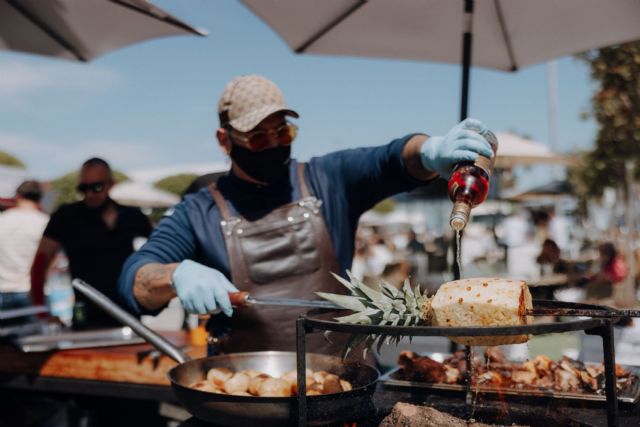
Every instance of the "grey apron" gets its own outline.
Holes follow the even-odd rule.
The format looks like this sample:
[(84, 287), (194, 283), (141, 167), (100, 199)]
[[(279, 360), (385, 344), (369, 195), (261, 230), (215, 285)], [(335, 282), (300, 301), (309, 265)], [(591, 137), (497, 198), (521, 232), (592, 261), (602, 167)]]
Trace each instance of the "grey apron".
[[(232, 282), (239, 290), (248, 292), (256, 297), (317, 299), (316, 291), (343, 293), (343, 288), (329, 272), (340, 273), (335, 253), (320, 210), (322, 202), (310, 194), (304, 178), (304, 164), (298, 163), (298, 179), (301, 199), (279, 207), (257, 220), (250, 221), (240, 216), (233, 216), (226, 201), (214, 183), (208, 188), (221, 214), (221, 226), (229, 259)], [(227, 353), (233, 352), (275, 350), (295, 351), (295, 321), (306, 309), (261, 306), (235, 309), (231, 319), (219, 314), (212, 320), (219, 352)], [(307, 340), (308, 351), (322, 351), (330, 345), (321, 334), (309, 334)]]

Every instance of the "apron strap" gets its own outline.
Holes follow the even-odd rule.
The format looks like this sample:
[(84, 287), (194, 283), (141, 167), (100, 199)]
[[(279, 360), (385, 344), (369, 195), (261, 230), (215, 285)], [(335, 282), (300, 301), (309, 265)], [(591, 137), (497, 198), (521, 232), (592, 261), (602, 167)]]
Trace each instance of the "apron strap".
[(305, 180), (304, 175), (305, 163), (297, 163), (297, 168), (299, 185), (301, 194), (301, 198), (307, 198), (311, 196), (311, 194)]
[[(219, 209), (224, 220), (228, 220), (233, 217), (226, 201), (218, 189), (216, 183), (212, 182), (208, 187), (210, 193), (215, 202)], [(307, 198), (311, 196), (311, 194), (306, 182), (304, 175), (305, 163), (297, 163), (297, 169), (299, 185), (301, 194), (301, 198)]]
[(219, 209), (224, 220), (231, 220), (232, 216), (228, 206), (224, 198), (218, 189), (216, 183), (214, 182), (208, 186), (209, 191), (217, 205), (218, 209)]

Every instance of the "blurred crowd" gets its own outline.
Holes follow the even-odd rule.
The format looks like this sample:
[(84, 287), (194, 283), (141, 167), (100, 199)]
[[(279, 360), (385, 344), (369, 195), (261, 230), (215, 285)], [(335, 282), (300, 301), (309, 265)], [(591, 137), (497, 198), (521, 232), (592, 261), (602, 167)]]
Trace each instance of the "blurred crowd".
[[(637, 275), (632, 279), (624, 246), (614, 233), (605, 238), (594, 238), (587, 228), (571, 216), (555, 212), (552, 208), (530, 209), (517, 206), (511, 214), (476, 217), (464, 230), (460, 253), (460, 259), (463, 277), (486, 276), (499, 276), (525, 280), (531, 285), (534, 296), (544, 298), (565, 298), (576, 301), (595, 301), (611, 303), (617, 290), (627, 279), (633, 280), (635, 289), (640, 282)], [(453, 231), (447, 230), (429, 230), (422, 225), (391, 224), (373, 226), (361, 225), (357, 232), (354, 262), (351, 271), (354, 276), (372, 285), (382, 280), (400, 287), (407, 277), (434, 293), (441, 282), (452, 279), (451, 268), (455, 259)], [(640, 250), (632, 250), (636, 260), (640, 262)], [(563, 293), (564, 288), (572, 291)]]
[[(574, 217), (557, 212), (551, 208), (526, 208), (517, 206), (508, 214), (477, 215), (465, 228), (459, 256), (463, 277), (498, 276), (527, 280), (535, 297), (567, 299), (573, 301), (596, 301), (612, 304), (626, 296), (617, 295), (623, 284), (631, 280), (635, 290), (640, 281), (629, 264), (631, 254), (636, 265), (640, 262), (640, 251), (621, 240), (621, 234), (611, 233), (606, 239), (593, 237), (588, 228)], [(0, 232), (4, 238), (0, 240), (0, 310), (28, 306), (34, 294), (33, 283), (43, 282), (44, 276), (34, 281), (34, 272), (46, 276), (46, 286), (38, 291), (40, 304), (44, 292), (51, 309), (67, 323), (71, 323), (72, 309), (68, 255), (63, 244), (54, 245), (49, 258), (38, 268), (36, 253), (49, 238), (66, 242), (67, 237), (53, 233), (48, 214), (41, 208), (42, 189), (37, 181), (26, 181), (17, 188), (15, 196), (0, 215)], [(414, 285), (419, 284), (433, 294), (444, 281), (452, 280), (452, 264), (456, 258), (453, 232), (446, 226), (433, 230), (422, 223), (414, 224), (393, 222), (388, 224), (362, 225), (357, 230), (351, 274), (373, 287), (382, 280), (400, 288), (407, 277)], [(104, 216), (109, 212), (103, 208), (112, 203), (107, 196), (111, 171), (101, 163), (97, 167), (105, 176), (83, 178), (87, 183), (79, 183), (79, 190), (84, 197), (78, 204), (79, 214), (90, 222), (93, 214)], [(146, 236), (149, 232), (147, 221), (142, 221), (139, 232), (126, 236), (121, 256), (115, 261), (118, 265), (133, 248), (135, 236)], [(102, 253), (98, 247), (93, 265), (105, 265)], [(60, 232), (75, 235), (81, 249), (83, 234), (66, 231), (60, 226)], [(119, 215), (139, 215), (138, 211), (125, 211), (115, 203)], [(58, 260), (52, 261), (53, 252), (58, 252)], [(91, 164), (83, 176), (97, 166)], [(95, 207), (89, 205), (96, 197)], [(118, 269), (114, 263), (112, 270)]]

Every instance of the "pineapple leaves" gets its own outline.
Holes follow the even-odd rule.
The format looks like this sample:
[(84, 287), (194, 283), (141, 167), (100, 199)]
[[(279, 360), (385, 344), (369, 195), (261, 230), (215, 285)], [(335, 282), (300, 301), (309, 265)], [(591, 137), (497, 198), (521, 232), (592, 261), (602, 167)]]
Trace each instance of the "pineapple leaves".
[[(366, 285), (347, 270), (348, 280), (334, 274), (335, 278), (349, 291), (350, 295), (343, 295), (321, 292), (315, 293), (320, 297), (354, 313), (334, 318), (338, 322), (364, 325), (415, 326), (425, 324), (429, 318), (430, 298), (422, 292), (419, 285), (412, 287), (410, 282), (407, 278), (400, 289), (384, 281), (376, 288)], [(381, 334), (353, 334), (350, 338), (343, 355), (344, 358), (356, 347), (362, 345), (364, 349), (364, 358), (370, 347), (376, 345), (376, 350), (380, 352), (382, 345), (393, 343), (398, 344), (402, 338), (401, 336)]]
[(342, 307), (349, 310), (356, 311), (362, 311), (366, 309), (365, 305), (361, 302), (360, 298), (353, 296), (333, 294), (329, 293), (321, 292), (316, 292), (316, 294), (322, 298)]

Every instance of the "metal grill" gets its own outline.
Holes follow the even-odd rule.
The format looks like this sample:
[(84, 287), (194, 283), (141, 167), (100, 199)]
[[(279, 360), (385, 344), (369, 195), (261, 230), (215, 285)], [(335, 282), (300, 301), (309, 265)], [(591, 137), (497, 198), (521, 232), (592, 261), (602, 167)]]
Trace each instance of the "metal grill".
[[(591, 318), (529, 325), (494, 327), (476, 327), (390, 326), (345, 324), (319, 318), (321, 314), (326, 314), (331, 310), (321, 309), (312, 310), (297, 320), (296, 341), (298, 384), (298, 426), (302, 427), (307, 425), (307, 417), (308, 411), (306, 395), (305, 361), (306, 349), (306, 335), (313, 332), (324, 331), (331, 331), (354, 334), (373, 334), (389, 336), (477, 336), (528, 335), (582, 331), (590, 335), (597, 335), (602, 338), (604, 359), (607, 423), (608, 427), (619, 427), (619, 421), (615, 369), (615, 355), (613, 335), (613, 326), (624, 316), (640, 317), (637, 310), (616, 310), (596, 305), (540, 300), (534, 300), (535, 311), (530, 314), (539, 315), (570, 316), (587, 316)], [(471, 373), (471, 358), (467, 356), (467, 371)], [(472, 387), (469, 380), (467, 387)]]

